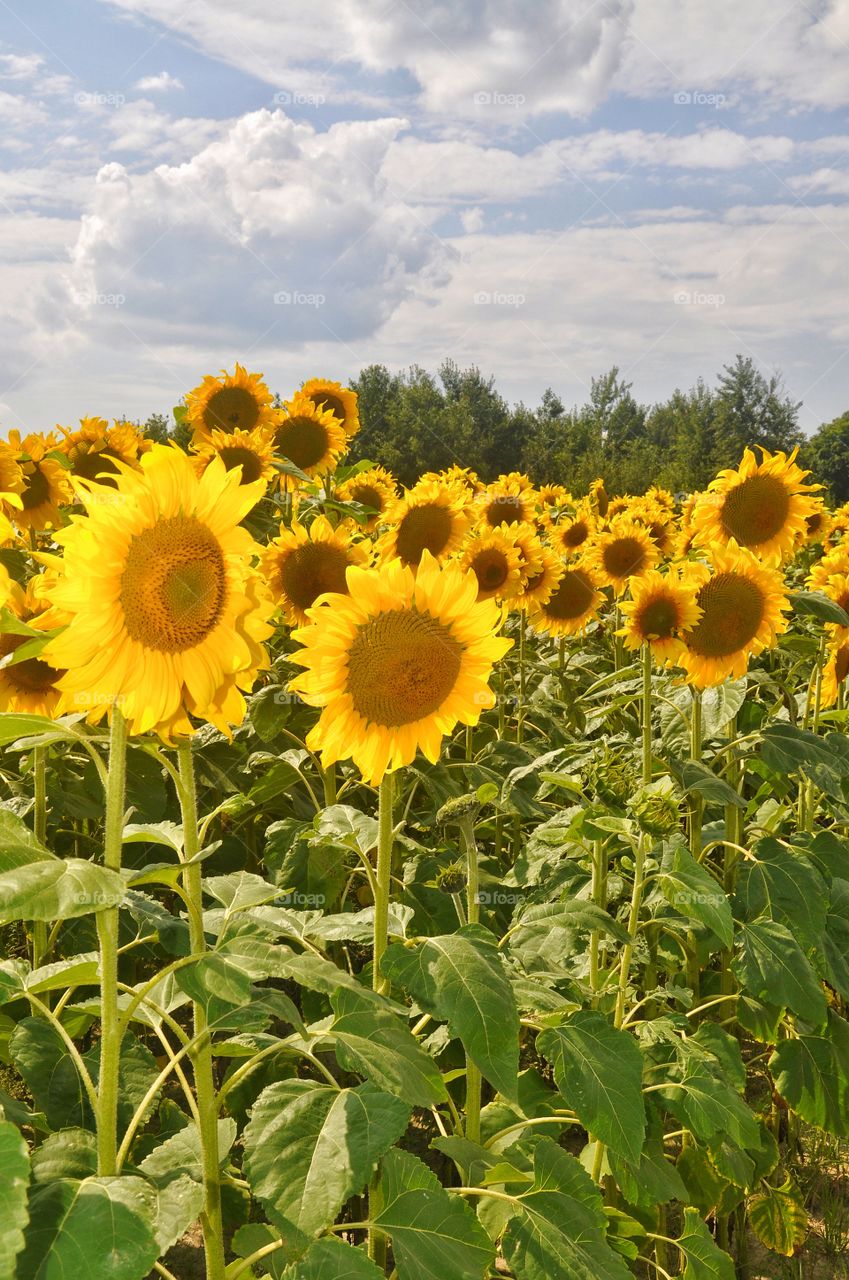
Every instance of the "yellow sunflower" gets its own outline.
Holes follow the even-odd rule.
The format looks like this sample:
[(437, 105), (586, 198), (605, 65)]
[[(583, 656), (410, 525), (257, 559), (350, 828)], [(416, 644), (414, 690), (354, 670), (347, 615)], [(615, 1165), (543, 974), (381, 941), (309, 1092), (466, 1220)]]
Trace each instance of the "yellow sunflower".
[(523, 590), (531, 579), (535, 579), (542, 572), (544, 565), (544, 554), (545, 546), (539, 533), (533, 525), (522, 523), (501, 527), (507, 531), (520, 550), (520, 562)]
[(604, 517), (607, 521), (613, 520), (616, 516), (620, 516), (626, 513), (630, 513), (635, 501), (632, 497), (624, 495), (609, 499), (607, 508)]
[(845, 687), (845, 683), (849, 670), (849, 642), (833, 644), (829, 649), (829, 657), (823, 671), (820, 699), (823, 707), (833, 706), (838, 700), (839, 694)]
[(462, 467), (458, 465), (454, 465), (441, 471), (431, 471), (424, 473), (420, 476), (419, 481), (433, 481), (441, 484), (460, 485), (471, 494), (477, 494), (482, 490), (483, 486), (477, 475), (472, 469)]
[(21, 503), (20, 497), (26, 486), (25, 476), (21, 464), (18, 459), (18, 452), (5, 441), (0, 441), (0, 499), (10, 501), (10, 505), (19, 510)]
[(738, 678), (746, 672), (750, 657), (773, 645), (789, 623), (783, 615), (790, 607), (782, 577), (775, 569), (766, 566), (750, 552), (732, 543), (714, 553), (712, 569), (703, 564), (690, 566), (694, 581), (699, 583), (695, 599), (702, 612), (697, 624), (684, 635), (685, 646), (676, 663), (685, 669), (691, 683), (700, 688), (716, 685), (729, 677)]
[[(274, 433), (274, 451), (310, 477), (335, 471), (338, 461), (347, 450), (347, 436), (333, 413), (329, 410), (317, 408), (310, 398), (298, 392), (285, 406), (285, 416), (280, 419)], [(297, 487), (297, 481), (283, 473), (280, 484), (285, 488)]]
[(257, 428), (249, 432), (241, 429), (230, 432), (225, 432), (215, 429), (207, 436), (196, 436), (194, 442), (199, 473), (204, 471), (215, 457), (219, 457), (228, 471), (240, 468), (240, 484), (247, 485), (262, 480), (266, 487), (277, 474), (273, 461), (274, 449), (272, 434), (269, 429)]
[(594, 535), (587, 547), (586, 560), (598, 573), (603, 584), (612, 587), (618, 596), (624, 591), (632, 578), (637, 577), (655, 567), (659, 557), (659, 552), (645, 527), (628, 517), (620, 516), (614, 520), (603, 530)]
[(806, 521), (805, 541), (809, 543), (824, 543), (830, 533), (833, 526), (833, 520), (824, 503), (821, 499), (817, 498), (815, 510), (807, 516)]
[(249, 373), (238, 362), (232, 375), (223, 370), (218, 378), (208, 374), (186, 398), (187, 421), (197, 435), (209, 437), (214, 430), (229, 432), (275, 426), (280, 416), (280, 411), (273, 406), (273, 398), (260, 373)]
[(751, 449), (746, 449), (739, 468), (723, 470), (698, 499), (693, 509), (692, 520), (697, 544), (709, 549), (726, 546), (732, 541), (756, 554), (765, 564), (778, 565), (792, 553), (797, 543), (805, 538), (808, 518), (816, 512), (817, 500), (810, 495), (822, 486), (805, 484), (804, 480), (808, 473), (795, 464), (797, 449), (789, 457), (782, 452), (771, 454), (763, 449), (760, 463)]
[(455, 564), (440, 565), (425, 551), (416, 573), (397, 559), (374, 569), (351, 568), (348, 572), (349, 595), (331, 596), (309, 611), (310, 624), (292, 634), (304, 647), (292, 657), (306, 670), (291, 683), (308, 704), (323, 708), (318, 723), (307, 736), (307, 746), (321, 753), (324, 764), (351, 757), (367, 783), (378, 785), (385, 773), (411, 763), (419, 749), (432, 763), (438, 761), (443, 737), (459, 723), (476, 724), (483, 709), (495, 704), (488, 683), (494, 665), (510, 647), (510, 641), (497, 636), (502, 614), (494, 600), (478, 601), (478, 579)]
[(335, 496), (341, 501), (355, 502), (368, 509), (371, 513), (361, 527), (370, 532), (380, 524), (385, 513), (397, 496), (396, 481), (389, 471), (376, 465), (349, 478), (338, 485)]
[(87, 515), (76, 516), (56, 538), (64, 547), (60, 579), (49, 591), (50, 602), (71, 616), (66, 629), (50, 641), (42, 657), (67, 673), (60, 682), (63, 711), (86, 710), (90, 721), (97, 721), (117, 702), (135, 734), (155, 730), (166, 739), (191, 732), (190, 714), (225, 730), (243, 719), (245, 706), (241, 690), (250, 688), (258, 668), (267, 664), (261, 641), (271, 632), (266, 620), (271, 610), (250, 560), (258, 548), (239, 523), (263, 493), (263, 482), (240, 486), (239, 476), (216, 457), (200, 477), (191, 459), (175, 446), (156, 445), (142, 457), (139, 472), (121, 464), (117, 487), (105, 502), (101, 487), (79, 484)]
[(580, 504), (573, 515), (565, 515), (550, 529), (549, 536), (552, 544), (563, 556), (572, 557), (579, 553), (595, 530), (596, 526), (595, 519), (588, 505)]
[(531, 523), (534, 515), (534, 492), (514, 474), (500, 477), (493, 483), (486, 486), (478, 496), (483, 519), (492, 528), (503, 524), (510, 525)]
[(603, 478), (598, 478), (589, 485), (588, 497), (592, 507), (597, 512), (598, 516), (602, 518), (606, 516), (608, 511), (609, 501)]
[(582, 633), (597, 614), (604, 597), (599, 589), (598, 580), (588, 566), (565, 566), (562, 576), (548, 599), (538, 604), (530, 613), (529, 620), (535, 631), (548, 633), (555, 636), (570, 636)]
[(517, 595), (522, 587), (521, 553), (519, 547), (506, 528), (502, 527), (475, 532), (468, 537), (461, 551), (459, 562), (464, 569), (473, 571), (478, 583), (478, 600), (494, 598), (505, 600)]
[(131, 466), (136, 465), (140, 453), (146, 450), (148, 443), (133, 423), (117, 422), (111, 429), (106, 420), (99, 417), (85, 417), (80, 420), (79, 429), (59, 428), (64, 435), (59, 447), (71, 463), (71, 473), (76, 477), (113, 486), (118, 472), (117, 462), (123, 462)]
[[(849, 557), (843, 555), (826, 557), (812, 572), (809, 577), (809, 585), (832, 600), (849, 615)], [(827, 628), (835, 642), (842, 643), (849, 638), (849, 628), (828, 622)], [(824, 564), (828, 574), (823, 574), (821, 568)], [(828, 565), (825, 561), (832, 561)]]
[(67, 469), (57, 458), (48, 455), (59, 452), (58, 442), (52, 433), (45, 435), (31, 434), (22, 439), (19, 431), (11, 430), (8, 439), (10, 448), (23, 473), (24, 487), (17, 493), (21, 506), (13, 502), (6, 512), (20, 528), (39, 531), (62, 524), (61, 507), (73, 502), (73, 490)]
[(644, 526), (661, 555), (669, 555), (674, 548), (676, 531), (674, 520), (671, 513), (656, 503), (637, 498), (631, 505), (630, 514), (634, 520)]
[(298, 395), (302, 395), (310, 400), (316, 408), (330, 412), (349, 440), (359, 431), (358, 397), (356, 392), (344, 387), (338, 382), (324, 379), (314, 378), (303, 384)]
[[(53, 667), (39, 656), (31, 656), (13, 664), (0, 667), (0, 712), (15, 712), (54, 717), (61, 696), (57, 683), (65, 673)], [(21, 622), (36, 631), (51, 629), (52, 621), (46, 615), (47, 603), (39, 597), (37, 590), (38, 579), (32, 579), (25, 589), (10, 578), (5, 569), (0, 566), (0, 598), (4, 606)], [(0, 657), (6, 658), (34, 639), (32, 635), (20, 634), (8, 630), (0, 632)]]
[(690, 565), (664, 574), (652, 569), (642, 577), (633, 580), (631, 586), (631, 599), (622, 603), (620, 607), (626, 624), (617, 634), (624, 637), (624, 644), (628, 649), (637, 650), (648, 643), (655, 658), (661, 665), (674, 663), (683, 648), (682, 633), (689, 631), (698, 623), (702, 611), (696, 600), (701, 575), (691, 573)]
[(565, 562), (555, 551), (543, 544), (540, 548), (539, 555), (530, 572), (523, 575), (522, 588), (518, 595), (511, 603), (524, 611), (529, 611), (544, 604), (549, 600), (562, 578), (566, 570)]
[(667, 490), (654, 484), (646, 492), (644, 496), (646, 500), (659, 506), (665, 510), (670, 514), (674, 513), (676, 502), (674, 495)]
[(388, 560), (399, 559), (406, 565), (417, 565), (426, 551), (438, 560), (444, 559), (459, 549), (469, 525), (465, 491), (456, 485), (441, 485), (431, 481), (420, 481), (416, 486), (395, 502), (386, 513), (385, 523), (389, 526), (378, 542), (378, 549), (382, 558)]
[(537, 493), (537, 503), (540, 510), (547, 515), (553, 511), (559, 511), (573, 502), (572, 495), (563, 485), (554, 484), (540, 486)]
[(290, 625), (304, 625), (308, 620), (308, 611), (319, 597), (327, 593), (347, 594), (346, 573), (350, 566), (364, 564), (369, 556), (365, 545), (352, 542), (349, 529), (341, 527), (335, 530), (325, 516), (318, 516), (307, 529), (295, 519), (290, 527), (281, 524), (279, 536), (268, 545), (261, 557), (261, 568), (272, 598)]

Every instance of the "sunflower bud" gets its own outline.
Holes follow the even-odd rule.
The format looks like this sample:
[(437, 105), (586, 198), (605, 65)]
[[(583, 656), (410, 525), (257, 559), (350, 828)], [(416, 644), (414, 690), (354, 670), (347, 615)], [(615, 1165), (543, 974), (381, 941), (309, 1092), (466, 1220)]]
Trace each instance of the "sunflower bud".
[(467, 881), (465, 867), (460, 863), (453, 863), (437, 873), (436, 882), (438, 889), (445, 894), (454, 894), (461, 893), (465, 888)]
[(624, 807), (634, 792), (637, 782), (637, 776), (631, 756), (621, 749), (612, 749), (605, 747), (599, 756), (595, 757), (584, 769), (584, 779), (586, 787), (604, 804), (616, 808)]
[(629, 801), (628, 806), (642, 831), (649, 835), (660, 837), (668, 836), (679, 827), (680, 817), (679, 809), (680, 797), (671, 778), (667, 776), (640, 788)]
[(448, 826), (456, 824), (470, 817), (475, 818), (480, 808), (480, 801), (475, 793), (470, 793), (465, 795), (448, 800), (438, 811), (436, 815), (436, 823), (441, 826)]

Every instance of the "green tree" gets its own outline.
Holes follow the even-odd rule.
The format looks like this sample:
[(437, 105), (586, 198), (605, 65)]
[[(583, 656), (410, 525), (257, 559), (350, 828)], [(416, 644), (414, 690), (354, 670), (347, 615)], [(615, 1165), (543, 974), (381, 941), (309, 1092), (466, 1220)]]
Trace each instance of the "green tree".
[(832, 502), (838, 505), (849, 500), (849, 410), (839, 417), (819, 427), (803, 448), (802, 452), (805, 465), (811, 469), (815, 480), (826, 485)]

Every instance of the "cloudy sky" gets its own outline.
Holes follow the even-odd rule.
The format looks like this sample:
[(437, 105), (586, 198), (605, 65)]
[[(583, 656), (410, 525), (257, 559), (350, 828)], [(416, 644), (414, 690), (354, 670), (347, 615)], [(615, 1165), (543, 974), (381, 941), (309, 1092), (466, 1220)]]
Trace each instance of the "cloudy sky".
[(849, 0), (351, 0), (28, 0), (0, 2), (0, 417), (5, 425), (39, 430), (89, 414), (140, 417), (169, 407), (204, 374), (240, 360), (284, 394), (313, 373), (348, 379), (368, 362), (435, 367), (446, 356), (493, 373), (506, 396), (534, 404), (549, 385), (569, 404), (585, 399), (591, 377), (617, 363), (645, 401), (714, 374), (739, 351), (751, 355), (766, 374), (781, 369), (807, 430), (849, 408)]

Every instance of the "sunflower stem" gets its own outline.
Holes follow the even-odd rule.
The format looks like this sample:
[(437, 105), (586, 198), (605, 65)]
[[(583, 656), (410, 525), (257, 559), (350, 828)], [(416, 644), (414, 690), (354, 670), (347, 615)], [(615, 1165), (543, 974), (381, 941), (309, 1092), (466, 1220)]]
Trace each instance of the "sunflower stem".
[(335, 805), (337, 801), (337, 784), (336, 765), (334, 763), (321, 768), (321, 772), (325, 806)]
[[(223, 1280), (225, 1273), (224, 1235), (221, 1199), (220, 1166), (217, 1119), (218, 1111), (214, 1077), (212, 1045), (205, 1006), (200, 1001), (193, 1001), (193, 1031), (197, 1044), (192, 1054), (195, 1090), (198, 1105), (204, 1204), (201, 1216), (207, 1280)], [(206, 949), (202, 910), (202, 871), (198, 856), (200, 849), (195, 774), (190, 742), (184, 742), (178, 748), (180, 786), (179, 790), (184, 846), (183, 888), (187, 908), (191, 954), (201, 957)]]
[[(97, 1170), (100, 1177), (114, 1176), (117, 1171), (117, 1114), (121, 1044), (123, 1039), (118, 1006), (118, 956), (119, 910), (118, 906), (108, 906), (95, 914), (100, 956), (101, 1033), (97, 1112)], [(126, 776), (127, 724), (116, 702), (112, 707), (109, 759), (106, 794), (104, 846), (104, 865), (115, 872), (121, 868)]]
[(393, 843), (393, 773), (386, 772), (382, 778), (379, 789), (377, 865), (376, 869), (373, 938), (373, 990), (384, 993), (389, 989), (389, 980), (381, 976), (380, 965), (388, 943), (388, 920), (390, 896)]
[[(471, 813), (463, 816), (460, 821), (461, 840), (466, 859), (467, 879), (467, 917), (469, 924), (478, 924), (480, 917), (480, 906), (478, 852), (474, 829), (474, 817)], [(466, 1109), (465, 1136), (469, 1141), (480, 1143), (480, 1124), (482, 1077), (479, 1069), (466, 1052)]]
[[(702, 699), (701, 690), (691, 689), (692, 699), (690, 728), (691, 732), (690, 751), (690, 758), (697, 762), (701, 762), (702, 750)], [(690, 850), (694, 858), (699, 861), (701, 856), (702, 838), (702, 798), (697, 792), (692, 792), (690, 802)]]
[[(607, 855), (603, 840), (594, 840), (592, 850), (592, 882), (591, 889), (592, 901), (604, 910), (607, 905)], [(594, 1007), (598, 1002), (597, 995), (599, 988), (599, 975), (601, 956), (601, 935), (599, 929), (591, 931), (590, 940), (589, 965), (589, 977)]]
[(520, 615), (519, 650), (519, 697), (517, 711), (517, 742), (522, 744), (524, 736), (524, 726), (526, 683), (526, 615), (523, 610)]
[(650, 784), (652, 777), (652, 656), (649, 644), (643, 644), (642, 723), (642, 780), (644, 784)]
[(628, 923), (629, 942), (623, 947), (621, 958), (614, 1024), (617, 1029), (621, 1028), (625, 1015), (628, 981), (645, 885), (645, 865), (648, 837), (641, 835), (636, 843), (634, 877)]
[[(36, 746), (33, 751), (34, 799), (34, 836), (41, 845), (46, 847), (47, 833), (47, 802), (46, 789), (47, 773), (46, 769), (47, 751), (46, 746)], [(34, 921), (32, 933), (32, 968), (37, 968), (46, 961), (48, 950), (48, 930), (46, 921)], [(44, 1000), (49, 1006), (50, 1000), (50, 993), (44, 993)]]

